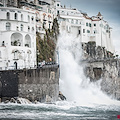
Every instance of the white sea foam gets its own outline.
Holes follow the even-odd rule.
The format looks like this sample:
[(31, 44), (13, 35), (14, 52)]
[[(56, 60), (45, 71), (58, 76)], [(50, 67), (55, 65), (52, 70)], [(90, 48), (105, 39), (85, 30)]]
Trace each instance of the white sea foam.
[(64, 33), (60, 35), (59, 38), (58, 42), (57, 47), (59, 51), (60, 70), (60, 91), (66, 96), (67, 100), (67, 101), (71, 101), (75, 102), (79, 105), (88, 106), (92, 106), (101, 104), (106, 105), (111, 105), (113, 104), (120, 105), (120, 102), (116, 100), (113, 100), (101, 91), (100, 86), (100, 81), (95, 83), (90, 82), (90, 80), (84, 76), (83, 67), (84, 66), (81, 62), (81, 56), (82, 52), (81, 48), (80, 39), (73, 36), (74, 35)]

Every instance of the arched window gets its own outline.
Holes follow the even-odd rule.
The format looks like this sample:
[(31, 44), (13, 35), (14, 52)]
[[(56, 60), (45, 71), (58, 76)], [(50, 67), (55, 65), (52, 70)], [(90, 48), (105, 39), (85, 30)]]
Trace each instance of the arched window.
[(6, 24), (6, 29), (7, 31), (11, 29), (11, 25), (8, 21)]
[(19, 19), (18, 18), (18, 16), (16, 12), (14, 16), (15, 20)]
[(27, 34), (25, 37), (25, 47), (31, 47), (31, 39), (30, 35)]
[(23, 24), (21, 24), (21, 31), (23, 31)]
[(34, 21), (34, 17), (32, 16), (31, 20)]
[(28, 22), (30, 22), (30, 16), (28, 14)]
[(21, 14), (21, 21), (23, 21), (23, 14)]
[(8, 21), (10, 18), (10, 13), (8, 11), (6, 15), (7, 19)]
[(23, 44), (23, 35), (19, 33), (13, 33), (11, 36), (11, 45), (14, 46), (22, 46)]

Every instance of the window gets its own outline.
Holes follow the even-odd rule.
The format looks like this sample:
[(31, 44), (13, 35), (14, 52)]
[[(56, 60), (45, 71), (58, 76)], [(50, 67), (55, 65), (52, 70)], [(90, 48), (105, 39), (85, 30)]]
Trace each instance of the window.
[(89, 23), (89, 27), (91, 27), (91, 23)]
[(50, 22), (49, 24), (49, 31), (50, 29)]
[(8, 0), (8, 4), (10, 4), (10, 0)]
[(87, 30), (87, 33), (90, 33), (90, 30)]
[(2, 46), (5, 46), (5, 42), (3, 40), (2, 42)]
[(109, 30), (106, 30), (107, 33), (109, 33)]
[(94, 24), (94, 27), (96, 27), (96, 24)]
[(78, 33), (79, 34), (82, 32), (79, 30)]
[(11, 29), (11, 25), (8, 21), (6, 24), (6, 29), (7, 31)]
[(85, 29), (83, 29), (83, 33), (85, 33)]
[(28, 22), (30, 22), (30, 16), (28, 14)]
[(59, 15), (59, 11), (57, 11), (57, 15)]
[(17, 26), (16, 25), (16, 30), (19, 31), (19, 27)]
[(34, 27), (32, 27), (32, 31), (34, 31)]
[(21, 24), (21, 31), (23, 31), (23, 24)]
[(31, 20), (34, 21), (34, 17), (32, 16)]
[(76, 20), (76, 24), (78, 24), (78, 20)]
[(28, 25), (28, 33), (30, 31), (30, 27)]
[(21, 14), (21, 21), (23, 21), (23, 14)]
[(86, 26), (88, 26), (88, 23), (86, 23)]
[(45, 29), (46, 22), (43, 22), (43, 29)]
[(97, 33), (97, 30), (94, 30), (94, 34)]
[(74, 22), (73, 18), (71, 21), (72, 25)]
[(11, 19), (10, 18), (10, 13), (8, 11), (6, 15), (7, 15), (7, 20)]
[(56, 5), (59, 6), (59, 4)]
[(19, 19), (18, 18), (18, 16), (16, 12), (14, 16), (15, 20)]

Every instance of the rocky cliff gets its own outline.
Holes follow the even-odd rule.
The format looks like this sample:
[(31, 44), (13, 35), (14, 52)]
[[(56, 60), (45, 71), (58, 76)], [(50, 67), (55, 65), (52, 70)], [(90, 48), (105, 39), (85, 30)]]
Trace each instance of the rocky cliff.
[(110, 52), (105, 49), (104, 47), (96, 46), (95, 42), (91, 42), (87, 43), (83, 43), (82, 45), (83, 53), (83, 61), (85, 64), (85, 72), (87, 77), (89, 77), (92, 82), (94, 82), (98, 80), (102, 79), (101, 86), (101, 90), (103, 91), (107, 94), (116, 99), (120, 100), (120, 64), (119, 59)]

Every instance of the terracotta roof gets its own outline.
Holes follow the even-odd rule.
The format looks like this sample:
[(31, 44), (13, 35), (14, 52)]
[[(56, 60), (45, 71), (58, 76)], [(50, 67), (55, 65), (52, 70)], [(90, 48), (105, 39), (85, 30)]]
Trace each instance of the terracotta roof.
[(92, 20), (91, 19), (91, 18), (87, 16), (83, 16), (84, 18)]
[(100, 21), (100, 19), (98, 20), (93, 20), (92, 18), (92, 21)]

